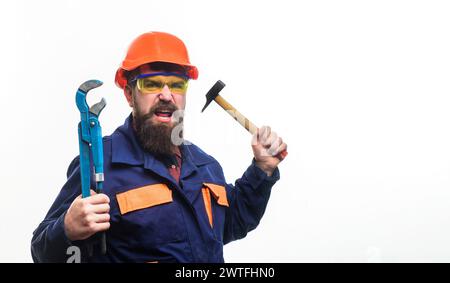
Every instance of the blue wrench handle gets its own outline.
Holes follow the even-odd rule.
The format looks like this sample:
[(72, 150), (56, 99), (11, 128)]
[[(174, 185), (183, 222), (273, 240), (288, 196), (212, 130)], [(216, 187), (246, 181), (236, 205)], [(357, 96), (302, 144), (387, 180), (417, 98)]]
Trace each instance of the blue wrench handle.
[(96, 116), (92, 115), (89, 121), (91, 137), (91, 143), (95, 174), (96, 188), (97, 192), (101, 192), (103, 188), (104, 175), (103, 156), (103, 151), (102, 132), (100, 124)]
[(78, 126), (79, 145), (80, 151), (80, 164), (81, 184), (82, 196), (83, 198), (91, 196), (90, 195), (90, 171), (89, 148), (89, 142), (88, 142), (83, 139), (82, 128), (82, 122), (80, 122)]

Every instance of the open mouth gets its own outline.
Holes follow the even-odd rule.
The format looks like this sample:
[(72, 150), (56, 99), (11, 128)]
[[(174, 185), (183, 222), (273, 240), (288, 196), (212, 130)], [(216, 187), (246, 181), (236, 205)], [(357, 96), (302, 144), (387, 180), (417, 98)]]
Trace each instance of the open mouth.
[(155, 111), (155, 115), (159, 117), (171, 117), (173, 113), (173, 111), (167, 110), (163, 110), (159, 111)]
[(156, 119), (157, 120), (161, 122), (168, 123), (172, 121), (172, 116), (175, 110), (174, 109), (160, 108), (159, 108), (154, 111), (154, 115)]

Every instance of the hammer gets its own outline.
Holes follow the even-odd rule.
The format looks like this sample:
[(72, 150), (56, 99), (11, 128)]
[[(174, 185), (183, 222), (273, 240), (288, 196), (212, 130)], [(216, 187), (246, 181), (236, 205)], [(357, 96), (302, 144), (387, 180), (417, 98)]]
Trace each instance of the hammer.
[[(234, 107), (223, 98), (219, 93), (226, 85), (219, 79), (213, 86), (206, 94), (206, 102), (201, 112), (205, 110), (213, 100), (219, 105), (232, 117), (242, 126), (249, 132), (253, 135), (258, 131), (258, 127), (254, 124), (242, 114)], [(287, 156), (288, 152), (285, 150), (281, 152), (277, 156), (282, 160)]]

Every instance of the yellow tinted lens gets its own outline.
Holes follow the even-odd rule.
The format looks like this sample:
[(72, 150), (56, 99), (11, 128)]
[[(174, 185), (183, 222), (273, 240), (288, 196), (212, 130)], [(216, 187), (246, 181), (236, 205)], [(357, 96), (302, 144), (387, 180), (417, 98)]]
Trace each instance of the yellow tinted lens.
[(186, 80), (182, 80), (182, 79), (177, 81), (168, 83), (169, 89), (170, 89), (172, 93), (179, 94), (183, 94), (185, 93), (187, 89), (187, 85), (188, 85)]
[(141, 78), (137, 80), (137, 86), (140, 91), (144, 93), (151, 94), (160, 93), (166, 84), (168, 86), (172, 93), (177, 94), (183, 94), (186, 92), (188, 83), (187, 80), (181, 78), (176, 76), (156, 76), (150, 77)]
[(158, 92), (162, 89), (164, 85), (163, 84), (160, 80), (155, 80), (154, 78), (150, 77), (146, 78), (142, 78), (137, 80), (137, 84), (138, 88), (141, 92), (148, 93), (154, 93)]

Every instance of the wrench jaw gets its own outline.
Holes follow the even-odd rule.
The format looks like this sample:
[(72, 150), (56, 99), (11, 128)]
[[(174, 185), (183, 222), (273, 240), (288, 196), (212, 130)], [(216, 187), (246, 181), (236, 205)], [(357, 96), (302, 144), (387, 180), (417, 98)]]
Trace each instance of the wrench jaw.
[(81, 118), (80, 129), (82, 139), (86, 142), (91, 143), (91, 139), (89, 121), (92, 116), (98, 117), (100, 113), (106, 105), (106, 102), (103, 97), (102, 100), (91, 107), (92, 113), (86, 100), (87, 94), (89, 91), (102, 85), (103, 83), (98, 80), (90, 80), (83, 83), (78, 89), (76, 93), (76, 104), (79, 110)]
[(106, 101), (103, 97), (100, 101), (93, 105), (89, 108), (89, 112), (93, 114), (98, 117), (103, 109), (104, 109), (106, 105)]
[(87, 105), (86, 97), (87, 93), (84, 92), (79, 89), (78, 90), (76, 94), (76, 104), (80, 112), (86, 114), (89, 108), (88, 103)]
[[(85, 82), (78, 88), (76, 95), (76, 104), (78, 108), (81, 113), (87, 113), (89, 110), (89, 105), (87, 104), (86, 97), (89, 91), (102, 85), (104, 83), (98, 80), (90, 80)], [(103, 106), (98, 113), (105, 107)], [(102, 102), (106, 105), (106, 101)]]
[(89, 91), (102, 85), (104, 83), (98, 80), (90, 80), (85, 82), (81, 85), (80, 84), (79, 90), (87, 94)]

